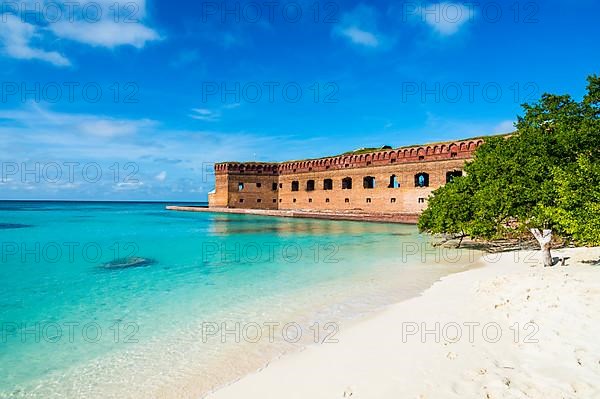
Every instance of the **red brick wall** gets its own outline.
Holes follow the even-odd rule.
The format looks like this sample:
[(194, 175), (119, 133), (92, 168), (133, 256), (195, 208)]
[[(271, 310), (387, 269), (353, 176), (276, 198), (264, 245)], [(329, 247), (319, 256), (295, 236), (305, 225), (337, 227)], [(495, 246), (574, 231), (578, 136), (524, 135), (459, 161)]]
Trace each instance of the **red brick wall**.
[[(312, 160), (274, 164), (246, 163), (224, 163), (215, 165), (216, 181), (216, 192), (208, 199), (211, 207), (222, 207), (226, 199), (227, 207), (253, 209), (312, 210), (358, 210), (380, 212), (420, 213), (427, 205), (427, 199), (433, 190), (446, 183), (446, 173), (462, 169), (477, 147), (482, 144), (483, 140), (467, 140), (456, 142), (381, 151), (366, 154), (348, 155)], [(415, 175), (419, 173), (429, 174), (429, 187), (415, 187)], [(375, 177), (375, 189), (363, 188), (363, 179), (367, 176)], [(342, 189), (342, 180), (345, 176), (352, 178), (352, 189)], [(389, 188), (390, 175), (396, 175), (400, 188)], [(324, 179), (333, 179), (333, 190), (324, 190)], [(315, 180), (315, 191), (307, 191), (307, 180)], [(296, 180), (299, 184), (299, 191), (292, 191), (292, 184)], [(238, 189), (239, 182), (244, 184), (243, 190)], [(273, 191), (273, 184), (277, 184), (277, 190)]]

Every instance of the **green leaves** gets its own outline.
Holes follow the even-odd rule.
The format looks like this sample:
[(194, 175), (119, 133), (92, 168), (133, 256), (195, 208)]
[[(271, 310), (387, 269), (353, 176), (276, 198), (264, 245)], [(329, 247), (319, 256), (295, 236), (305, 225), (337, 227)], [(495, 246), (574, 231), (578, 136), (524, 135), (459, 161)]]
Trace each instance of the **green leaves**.
[(596, 75), (588, 77), (588, 93), (582, 102), (577, 102), (567, 95), (544, 94), (538, 103), (524, 105), (525, 115), (518, 118), (518, 133), (509, 137), (494, 137), (487, 139), (485, 144), (478, 149), (472, 162), (468, 163), (465, 168), (466, 175), (435, 191), (419, 222), (419, 230), (434, 233), (465, 233), (477, 238), (491, 239), (523, 234), (530, 228), (552, 228), (565, 237), (569, 237), (581, 244), (600, 245), (600, 91), (600, 79)]

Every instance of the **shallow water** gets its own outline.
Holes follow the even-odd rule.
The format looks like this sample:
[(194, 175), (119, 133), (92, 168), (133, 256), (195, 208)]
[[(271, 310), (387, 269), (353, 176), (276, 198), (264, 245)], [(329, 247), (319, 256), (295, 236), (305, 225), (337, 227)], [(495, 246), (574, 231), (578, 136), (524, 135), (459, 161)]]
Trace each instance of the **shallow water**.
[(385, 224), (164, 211), (164, 204), (2, 202), (0, 208), (0, 227), (0, 235), (2, 263), (0, 278), (0, 397), (118, 397), (195, 397), (265, 365), (270, 359), (308, 344), (332, 345), (349, 322), (404, 298), (416, 295), (442, 276), (465, 268), (476, 260), (474, 254), (429, 249), (427, 237), (419, 235), (413, 226)]

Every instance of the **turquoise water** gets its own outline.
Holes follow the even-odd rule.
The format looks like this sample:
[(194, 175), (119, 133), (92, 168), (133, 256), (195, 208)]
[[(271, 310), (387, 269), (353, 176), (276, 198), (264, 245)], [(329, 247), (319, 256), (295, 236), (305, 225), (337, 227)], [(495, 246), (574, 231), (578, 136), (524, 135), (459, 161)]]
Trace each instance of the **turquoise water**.
[(474, 259), (449, 255), (438, 259), (439, 254), (422, 253), (428, 242), (413, 226), (178, 212), (164, 211), (165, 204), (1, 202), (0, 207), (0, 234), (2, 265), (0, 275), (0, 397), (141, 397), (196, 397), (260, 367), (274, 357), (310, 343), (331, 344), (350, 321), (396, 301), (416, 294), (443, 275), (466, 268)]

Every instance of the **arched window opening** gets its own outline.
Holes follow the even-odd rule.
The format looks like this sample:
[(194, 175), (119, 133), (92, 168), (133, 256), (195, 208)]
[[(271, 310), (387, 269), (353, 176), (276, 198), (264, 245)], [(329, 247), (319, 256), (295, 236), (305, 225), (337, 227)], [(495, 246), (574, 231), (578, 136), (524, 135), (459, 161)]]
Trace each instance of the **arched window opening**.
[(429, 185), (429, 175), (426, 173), (420, 173), (415, 175), (415, 187), (428, 187)]
[(366, 189), (374, 189), (375, 187), (375, 177), (369, 176), (367, 176), (363, 178), (363, 187)]
[(460, 177), (463, 175), (462, 171), (458, 170), (454, 170), (456, 171), (448, 171), (446, 174), (446, 183), (449, 183), (453, 181), (455, 177)]
[(291, 186), (291, 191), (299, 191), (299, 182), (297, 181), (292, 181)]
[(307, 181), (306, 190), (309, 191), (314, 191), (315, 189), (315, 181), (313, 180), (309, 180)]
[(332, 190), (333, 188), (333, 180), (331, 179), (324, 179), (323, 184), (323, 189), (326, 190)]
[(342, 179), (342, 189), (352, 189), (352, 178), (348, 177)]
[(399, 188), (400, 186), (400, 184), (396, 175), (391, 175), (390, 177), (390, 181), (388, 187), (389, 188)]

